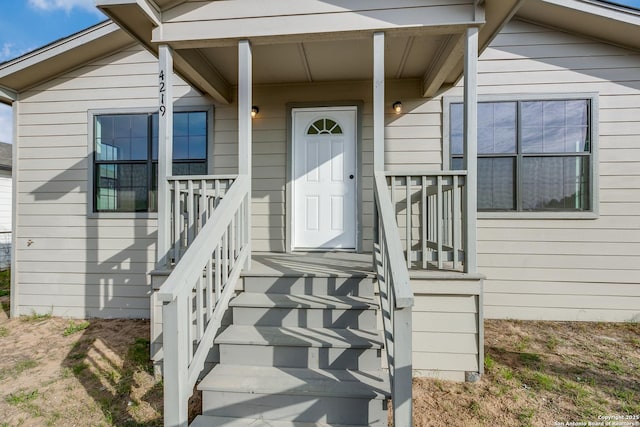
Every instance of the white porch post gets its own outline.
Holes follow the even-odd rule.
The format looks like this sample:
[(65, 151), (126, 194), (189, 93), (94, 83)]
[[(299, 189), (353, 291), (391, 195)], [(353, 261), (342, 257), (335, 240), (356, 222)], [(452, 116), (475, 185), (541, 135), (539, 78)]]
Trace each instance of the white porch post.
[(157, 194), (158, 206), (158, 233), (157, 254), (158, 268), (167, 268), (170, 262), (169, 251), (171, 247), (170, 234), (171, 199), (169, 193), (167, 177), (172, 175), (172, 153), (173, 131), (173, 54), (171, 48), (167, 45), (159, 45), (159, 73), (158, 78), (159, 101), (158, 176)]
[[(374, 165), (373, 169), (374, 177), (376, 172), (383, 172), (385, 167), (384, 164), (384, 97), (385, 93), (384, 46), (384, 32), (376, 32), (373, 36), (373, 120), (374, 124), (373, 139), (373, 155)], [(378, 229), (378, 214), (376, 201), (374, 199), (373, 224), (374, 242), (379, 242)], [(375, 251), (373, 251), (374, 263), (375, 266)]]
[(373, 34), (373, 111), (374, 133), (374, 172), (384, 171), (385, 167), (384, 152), (384, 114), (385, 92), (385, 82), (384, 55), (385, 35), (382, 31)]
[(466, 220), (466, 228), (464, 236), (465, 259), (464, 270), (468, 273), (477, 273), (477, 267), (477, 98), (478, 28), (470, 27), (466, 31), (464, 66), (464, 167), (467, 171), (466, 186), (466, 201), (464, 209), (464, 213)]
[(252, 120), (251, 116), (252, 102), (252, 50), (249, 40), (240, 40), (238, 44), (239, 75), (238, 76), (238, 118), (239, 134), (238, 145), (238, 173), (241, 175), (247, 175), (249, 184), (244, 223), (246, 229), (248, 242), (248, 250), (245, 268), (250, 270), (251, 264), (251, 200), (252, 188), (251, 184), (252, 166)]

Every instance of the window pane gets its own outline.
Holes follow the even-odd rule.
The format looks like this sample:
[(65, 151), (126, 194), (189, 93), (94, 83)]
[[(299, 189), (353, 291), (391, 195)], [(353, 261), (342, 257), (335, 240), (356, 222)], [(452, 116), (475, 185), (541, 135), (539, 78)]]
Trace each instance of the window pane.
[(174, 114), (174, 136), (173, 155), (174, 159), (183, 160), (206, 159), (207, 112), (182, 112)]
[(96, 210), (101, 211), (119, 211), (124, 212), (147, 211), (147, 184), (148, 180), (147, 175), (147, 164), (102, 164), (97, 166)]
[(459, 157), (455, 157), (457, 158), (452, 158), (451, 163), (451, 169), (454, 170), (464, 170), (464, 167), (463, 158)]
[(174, 136), (186, 136), (189, 134), (189, 130), (188, 113), (174, 113), (173, 120), (173, 130)]
[(589, 158), (585, 156), (577, 157), (523, 157), (522, 170), (523, 181), (522, 186), (523, 191), (522, 200), (524, 210), (576, 210), (580, 211), (589, 209)]
[(138, 115), (124, 115), (102, 116), (96, 117), (96, 146), (95, 150), (96, 156), (96, 160), (102, 161), (123, 160), (146, 160), (148, 155), (148, 150), (147, 143), (148, 137), (147, 114)]
[(515, 182), (514, 178), (515, 164), (515, 158), (511, 157), (493, 158), (478, 158), (478, 209), (483, 210), (515, 210)]
[(478, 153), (483, 154), (506, 153), (516, 153), (516, 102), (493, 102), (491, 103), (478, 103)]
[(450, 140), (451, 154), (463, 154), (463, 111), (462, 104), (450, 104)]
[(588, 100), (561, 100), (559, 101), (530, 101), (521, 103), (522, 147), (523, 153), (547, 153), (582, 152), (590, 150), (588, 138)]

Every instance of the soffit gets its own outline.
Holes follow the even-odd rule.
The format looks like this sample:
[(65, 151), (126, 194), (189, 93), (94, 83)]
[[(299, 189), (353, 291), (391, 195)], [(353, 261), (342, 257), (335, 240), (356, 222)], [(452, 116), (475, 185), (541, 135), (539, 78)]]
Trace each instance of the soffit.
[[(372, 78), (373, 60), (372, 53), (373, 49), (371, 37), (358, 39), (291, 43), (264, 45), (253, 46), (253, 80), (255, 84), (292, 83), (346, 80), (366, 80)], [(422, 78), (442, 41), (446, 36), (417, 37), (404, 35), (404, 36), (388, 36), (385, 41), (385, 72), (388, 78)], [(230, 84), (237, 84), (237, 47), (214, 47), (200, 50), (207, 59)]]

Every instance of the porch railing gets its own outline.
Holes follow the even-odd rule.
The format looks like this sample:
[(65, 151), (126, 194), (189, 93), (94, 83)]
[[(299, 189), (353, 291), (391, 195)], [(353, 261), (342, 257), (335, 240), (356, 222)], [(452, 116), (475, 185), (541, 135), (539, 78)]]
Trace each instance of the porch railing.
[[(187, 238), (191, 243), (183, 253), (182, 257), (158, 292), (158, 299), (163, 302), (164, 394), (164, 408), (165, 426), (186, 426), (188, 421), (188, 399), (192, 394), (195, 383), (204, 368), (204, 364), (235, 288), (249, 251), (248, 206), (250, 202), (248, 176), (241, 175), (233, 178), (210, 177), (203, 179), (190, 179), (185, 183), (182, 178), (172, 178), (176, 206), (182, 206), (182, 197), (186, 195), (187, 205), (198, 209), (193, 214), (187, 207), (186, 214), (188, 227)], [(222, 178), (233, 182), (225, 191), (224, 197), (217, 199), (216, 185)], [(173, 232), (182, 238), (184, 231), (181, 226)], [(198, 203), (194, 200), (200, 190), (205, 190)], [(196, 191), (195, 181), (200, 181), (200, 189)], [(174, 219), (180, 220), (182, 214), (177, 214)]]
[(177, 263), (202, 229), (210, 215), (214, 212), (236, 178), (236, 175), (215, 175), (193, 176), (173, 176), (167, 178), (169, 186), (171, 205), (171, 235), (172, 249), (168, 259), (173, 260), (173, 263)]
[(376, 220), (374, 238), (374, 259), (379, 287), (385, 342), (388, 361), (393, 409), (393, 425), (398, 426), (412, 426), (412, 315), (413, 297), (408, 270), (404, 257), (394, 209), (384, 173), (379, 172), (374, 175), (375, 209)]
[(463, 214), (463, 204), (466, 199), (465, 194), (466, 171), (436, 171), (399, 174), (386, 171), (386, 183), (390, 191), (395, 217), (399, 225), (407, 268), (412, 269), (426, 269), (430, 268), (460, 270), (465, 259), (464, 237), (465, 225)]

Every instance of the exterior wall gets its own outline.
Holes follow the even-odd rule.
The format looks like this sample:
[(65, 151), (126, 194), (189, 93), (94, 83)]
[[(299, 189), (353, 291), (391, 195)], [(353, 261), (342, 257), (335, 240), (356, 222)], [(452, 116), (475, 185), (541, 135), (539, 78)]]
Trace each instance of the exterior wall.
[[(362, 103), (362, 122), (360, 175), (362, 192), (362, 251), (371, 252), (373, 213), (373, 139), (372, 97), (373, 89), (370, 81), (277, 86), (258, 86), (254, 88), (253, 103), (259, 106), (261, 112), (253, 121), (253, 250), (258, 251), (286, 252), (285, 241), (287, 219), (285, 214), (287, 163), (287, 104), (315, 106), (329, 105), (333, 102)], [(441, 163), (440, 138), (440, 103), (426, 103), (418, 98), (419, 86), (418, 81), (389, 81), (387, 85), (388, 96), (386, 122), (386, 147), (385, 160), (390, 170), (404, 170), (425, 167), (439, 171)], [(237, 173), (237, 104), (217, 107), (215, 113), (214, 148), (214, 170), (218, 173)], [(409, 114), (398, 115), (392, 112), (391, 105), (394, 99), (402, 99)]]
[[(14, 167), (18, 168), (17, 227), (17, 264), (18, 314), (50, 312), (55, 315), (78, 317), (149, 317), (149, 288), (147, 274), (154, 266), (156, 238), (156, 220), (127, 214), (88, 216), (88, 180), (91, 169), (89, 153), (92, 144), (88, 139), (88, 109), (157, 108), (157, 59), (139, 47), (131, 47), (52, 80), (20, 95), (17, 133), (18, 155)], [(179, 105), (194, 105), (203, 101), (186, 85), (178, 81), (175, 92)]]
[(485, 315), (489, 318), (547, 319), (564, 320), (640, 321), (640, 231), (640, 82), (640, 54), (578, 37), (517, 21), (507, 26), (479, 59), (479, 94), (598, 92), (599, 96), (599, 207), (599, 218), (592, 219), (479, 219), (478, 224), (478, 254), (479, 271), (487, 277), (485, 284)]
[(10, 263), (11, 242), (12, 218), (12, 171), (0, 170), (0, 269), (8, 268)]
[(12, 219), (12, 171), (0, 170), (0, 232), (11, 231)]
[(465, 381), (468, 373), (480, 372), (484, 363), (483, 324), (477, 320), (482, 318), (482, 278), (478, 276), (464, 275), (459, 273), (416, 272), (410, 277), (415, 296), (415, 303), (413, 309), (412, 324), (413, 366), (414, 376), (425, 377), (432, 377), (446, 380)]

